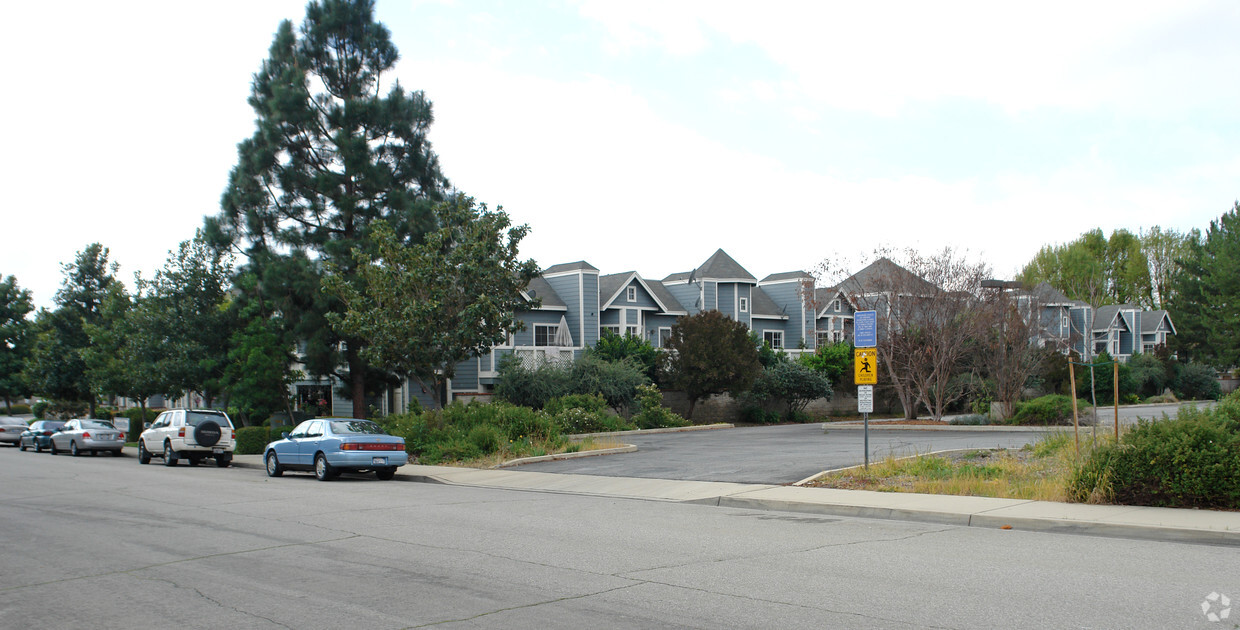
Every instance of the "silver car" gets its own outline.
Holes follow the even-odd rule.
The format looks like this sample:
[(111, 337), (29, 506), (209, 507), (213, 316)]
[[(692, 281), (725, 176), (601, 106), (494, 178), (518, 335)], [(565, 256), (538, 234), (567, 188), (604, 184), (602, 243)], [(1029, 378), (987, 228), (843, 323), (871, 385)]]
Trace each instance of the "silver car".
[(121, 456), (124, 443), (124, 434), (108, 421), (94, 419), (75, 419), (68, 422), (51, 436), (50, 452), (54, 455), (66, 451), (75, 456), (87, 451), (94, 455), (100, 451), (108, 451), (114, 456)]
[(0, 418), (0, 443), (19, 444), (22, 433), (28, 428), (28, 423), (23, 419), (14, 417), (4, 416)]

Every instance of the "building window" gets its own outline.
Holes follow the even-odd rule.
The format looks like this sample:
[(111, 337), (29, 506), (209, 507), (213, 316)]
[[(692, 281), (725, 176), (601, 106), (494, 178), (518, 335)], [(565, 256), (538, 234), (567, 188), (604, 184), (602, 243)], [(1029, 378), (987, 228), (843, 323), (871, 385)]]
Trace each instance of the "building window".
[(783, 349), (783, 331), (773, 330), (763, 331), (763, 341), (773, 349)]
[(601, 327), (604, 334), (609, 334), (619, 336), (620, 334), (620, 327), (617, 325), (605, 325)]
[(742, 296), (739, 300), (739, 312), (744, 313), (748, 313), (748, 298)]
[(533, 328), (534, 334), (534, 346), (552, 346), (558, 326), (554, 325), (535, 324)]
[(671, 327), (660, 327), (658, 330), (658, 347), (662, 348), (666, 348), (671, 337)]
[(843, 330), (820, 330), (816, 332), (816, 345), (820, 347), (843, 341)]
[(837, 299), (832, 302), (832, 307), (831, 307), (834, 312), (841, 312), (841, 303), (839, 299)]
[(637, 291), (636, 287), (631, 286), (627, 288), (627, 302), (636, 302), (637, 298)]
[(1067, 331), (1070, 327), (1070, 321), (1068, 315), (1063, 315), (1061, 319), (1061, 329)]
[(626, 335), (637, 338), (642, 338), (642, 332), (639, 326), (626, 326)]

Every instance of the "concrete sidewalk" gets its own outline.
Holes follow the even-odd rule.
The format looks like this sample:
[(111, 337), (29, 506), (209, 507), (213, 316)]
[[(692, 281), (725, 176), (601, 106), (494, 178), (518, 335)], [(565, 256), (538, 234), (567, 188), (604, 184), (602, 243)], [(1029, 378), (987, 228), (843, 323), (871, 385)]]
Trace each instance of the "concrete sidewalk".
[[(1077, 504), (978, 497), (879, 492), (770, 485), (557, 474), (498, 469), (488, 470), (455, 467), (408, 465), (399, 469), (397, 480), (516, 490), (691, 503), (724, 507), (856, 517), (905, 520), (965, 526), (1081, 534), (1234, 546), (1240, 546), (1240, 512)], [(263, 469), (262, 458), (257, 455), (235, 455), (234, 466)]]

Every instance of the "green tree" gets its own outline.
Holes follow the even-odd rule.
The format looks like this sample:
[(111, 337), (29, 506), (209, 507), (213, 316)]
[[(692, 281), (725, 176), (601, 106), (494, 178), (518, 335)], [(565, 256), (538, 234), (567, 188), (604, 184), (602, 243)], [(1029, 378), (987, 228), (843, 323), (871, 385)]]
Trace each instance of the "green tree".
[(835, 390), (844, 386), (845, 377), (850, 375), (854, 359), (854, 347), (851, 342), (838, 342), (820, 345), (813, 354), (803, 354), (798, 358), (799, 362), (824, 376)]
[[(129, 398), (138, 402), (145, 419), (147, 402), (152, 395), (171, 392), (167, 366), (170, 349), (165, 342), (162, 313), (158, 306), (140, 299), (132, 300), (119, 282), (110, 285), (108, 293), (100, 307), (100, 316), (97, 322), (84, 325), (91, 343), (82, 353), (87, 376), (95, 391)], [(129, 440), (136, 441), (143, 429), (142, 422), (130, 421)]]
[(98, 243), (93, 243), (77, 254), (73, 262), (62, 265), (65, 278), (55, 297), (58, 308), (52, 312), (41, 311), (36, 321), (37, 335), (26, 373), (33, 391), (46, 397), (64, 401), (87, 403), (90, 416), (95, 416), (96, 396), (88, 375), (82, 353), (90, 344), (90, 338), (86, 331), (86, 325), (99, 325), (103, 303), (118, 282), (115, 277), (117, 265), (108, 261), (109, 250)]
[(824, 375), (799, 362), (787, 361), (779, 361), (765, 368), (752, 385), (745, 397), (759, 404), (776, 403), (784, 405), (784, 419), (795, 420), (813, 400), (832, 397), (833, 392), (830, 382)]
[(1176, 261), (1183, 258), (1187, 254), (1189, 241), (1200, 233), (1196, 229), (1186, 234), (1172, 229), (1163, 229), (1157, 225), (1140, 235), (1141, 246), (1149, 265), (1153, 306), (1164, 310), (1173, 300), (1175, 285), (1175, 276), (1178, 269)]
[(697, 402), (711, 395), (725, 393), (739, 394), (749, 388), (762, 369), (756, 349), (746, 326), (714, 310), (679, 318), (672, 328), (667, 345), (669, 351), (664, 382), (686, 394), (690, 404), (685, 418), (691, 419)]
[(307, 349), (303, 357), (310, 372), (319, 375), (335, 374), (348, 384), (355, 418), (365, 417), (367, 380), (372, 374), (360, 338), (337, 335), (334, 328), (324, 325), (326, 313), (344, 313), (344, 303), (320, 292), (320, 277), (326, 263), (349, 285), (360, 281), (352, 250), (367, 247), (367, 237), (377, 224), (388, 227), (402, 244), (415, 244), (433, 223), (431, 208), (448, 186), (427, 136), (433, 119), (430, 101), (420, 92), (406, 92), (396, 80), (382, 95), (384, 74), (392, 70), (399, 56), (386, 27), (375, 21), (373, 0), (323, 0), (310, 3), (299, 34), (287, 20), (279, 26), (268, 58), (254, 77), (249, 101), (256, 114), (256, 133), (238, 145), (238, 158), (222, 200), (222, 214), (207, 220), (206, 231), (214, 246), (235, 246), (248, 257), (247, 267), (261, 280), (253, 286), (278, 310)]
[(230, 295), (232, 268), (231, 256), (208, 246), (200, 231), (193, 240), (182, 241), (151, 281), (138, 280), (139, 290), (146, 292), (142, 299), (143, 311), (163, 333), (164, 367), (170, 385), (165, 393), (194, 391), (202, 394), (205, 403), (209, 408), (222, 389), (222, 378), (227, 362), (230, 336), (236, 328), (237, 312), (231, 305)]
[(333, 264), (324, 279), (324, 289), (347, 305), (344, 314), (329, 314), (329, 320), (341, 334), (366, 341), (363, 358), (387, 369), (410, 376), (429, 389), (439, 404), (439, 384), (454, 377), (457, 363), (488, 352), (521, 326), (515, 315), (518, 309), (530, 307), (520, 293), (539, 272), (535, 261), (518, 259), (518, 244), (528, 232), (528, 226), (511, 226), (509, 216), (500, 209), (489, 211), (484, 204), (476, 207), (473, 199), (460, 195), (435, 207), (435, 219), (440, 228), (426, 234), (421, 244), (407, 245), (387, 226), (380, 224), (371, 232), (366, 248), (358, 248), (352, 274), (361, 280), (357, 285), (350, 282), (350, 274)]
[(599, 339), (587, 352), (592, 355), (609, 362), (631, 359), (641, 366), (642, 370), (651, 381), (655, 381), (657, 377), (657, 368), (660, 361), (660, 351), (647, 340), (630, 334), (620, 335), (607, 331)]
[(243, 424), (249, 425), (261, 421), (277, 411), (287, 411), (289, 419), (293, 418), (290, 402), (290, 386), (302, 375), (292, 368), (294, 358), (291, 353), (291, 346), (278, 321), (253, 307), (243, 314), (244, 326), (233, 332), (222, 379), (228, 393), (228, 405), (238, 408)]
[(1194, 235), (1188, 240), (1185, 255), (1177, 261), (1178, 270), (1173, 283), (1174, 289), (1169, 307), (1178, 332), (1170, 341), (1184, 360), (1203, 362), (1218, 368), (1227, 368), (1240, 364), (1240, 289), (1240, 201), (1231, 210), (1212, 222), (1203, 235)]
[(1154, 303), (1151, 279), (1151, 267), (1142, 238), (1124, 229), (1115, 230), (1108, 239), (1100, 229), (1093, 229), (1068, 244), (1043, 247), (1023, 269), (1019, 279), (1031, 287), (1045, 281), (1070, 298), (1084, 301), (1094, 306), (1131, 303), (1153, 308)]
[(14, 276), (9, 275), (0, 282), (0, 397), (4, 400), (7, 413), (11, 415), (12, 409), (11, 404), (14, 399), (28, 396), (31, 388), (22, 374), (31, 349), (32, 338), (31, 331), (33, 322), (26, 317), (34, 310), (30, 291), (19, 287)]

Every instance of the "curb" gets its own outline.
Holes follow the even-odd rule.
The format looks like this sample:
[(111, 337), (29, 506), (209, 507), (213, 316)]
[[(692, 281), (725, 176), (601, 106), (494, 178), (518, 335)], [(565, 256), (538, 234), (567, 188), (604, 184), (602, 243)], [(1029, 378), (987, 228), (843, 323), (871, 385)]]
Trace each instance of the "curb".
[(579, 434), (572, 434), (565, 436), (569, 439), (580, 439), (598, 437), (607, 437), (637, 435), (643, 435), (667, 433), (674, 433), (695, 431), (734, 428), (735, 425), (728, 423), (717, 423), (708, 425), (696, 425), (685, 427), (675, 427), (651, 429), (643, 429), (623, 431), (589, 433)]
[[(923, 425), (876, 424), (871, 422), (870, 430), (888, 431), (892, 430), (917, 431), (968, 431), (975, 432), (979, 431), (1000, 432), (1044, 432), (1071, 431), (1073, 426), (1023, 426), (1001, 425)], [(823, 423), (824, 433), (830, 429), (865, 430), (864, 424), (849, 422)], [(1086, 426), (1092, 428), (1094, 425), (1082, 425), (1082, 429)]]
[(636, 452), (638, 448), (633, 445), (626, 445), (622, 447), (584, 451), (519, 458), (503, 462), (493, 467), (494, 469), (513, 467), (527, 464), (551, 461), (575, 459), (587, 457)]

